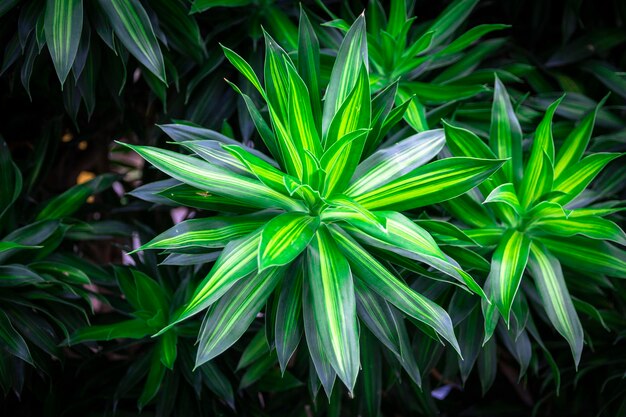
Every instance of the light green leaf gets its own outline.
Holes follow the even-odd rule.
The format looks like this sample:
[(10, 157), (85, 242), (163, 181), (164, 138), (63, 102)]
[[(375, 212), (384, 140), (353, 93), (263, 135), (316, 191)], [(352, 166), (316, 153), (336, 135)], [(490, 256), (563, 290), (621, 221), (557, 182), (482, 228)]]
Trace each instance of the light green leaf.
[(595, 108), (586, 115), (570, 133), (567, 137), (565, 141), (561, 146), (555, 160), (555, 178), (560, 179), (568, 167), (570, 167), (579, 162), (585, 151), (588, 145), (593, 129), (598, 111), (608, 97), (605, 97)]
[(520, 125), (514, 111), (508, 94), (504, 86), (496, 75), (495, 82), (495, 87), (490, 131), (489, 138), (490, 147), (498, 158), (503, 159), (511, 159), (502, 167), (508, 182), (518, 183), (522, 177), (522, 134)]
[(322, 90), (320, 75), (320, 48), (318, 39), (306, 13), (301, 5), (300, 10), (300, 20), (298, 36), (298, 72), (301, 76), (308, 90), (313, 115), (314, 123), (321, 138), (321, 120), (322, 116), (321, 105), (321, 88)]
[(563, 219), (555, 218), (551, 219), (539, 220), (533, 224), (533, 229), (537, 229), (543, 232), (556, 236), (570, 237), (579, 234), (593, 239), (608, 240), (613, 241), (622, 245), (626, 245), (626, 234), (617, 224), (612, 221), (598, 217), (579, 217)]
[(177, 224), (140, 247), (136, 251), (151, 249), (175, 250), (193, 248), (219, 248), (224, 247), (231, 241), (250, 234), (268, 222), (276, 213), (261, 212), (257, 214), (227, 217), (217, 216), (206, 218), (186, 220)]
[(491, 286), (493, 300), (508, 326), (511, 307), (518, 290), (528, 259), (530, 247), (530, 239), (523, 233), (516, 230), (510, 230), (503, 237), (492, 257), (492, 265), (489, 278)]
[(258, 248), (262, 232), (259, 230), (244, 238), (232, 241), (227, 245), (209, 273), (198, 286), (191, 299), (173, 322), (159, 332), (161, 334), (175, 324), (186, 319), (208, 307), (221, 297), (238, 281), (251, 274), (256, 273)]
[(521, 215), (523, 210), (522, 209), (513, 185), (512, 183), (507, 183), (499, 186), (494, 189), (487, 197), (483, 203), (500, 203), (505, 204), (510, 207), (519, 215)]
[(358, 336), (358, 327), (356, 317), (356, 309), (353, 280), (347, 260), (342, 255), (326, 227), (321, 227), (317, 231), (308, 248), (307, 255), (307, 282), (313, 303), (313, 312), (321, 347), (337, 374), (351, 392), (353, 391), (360, 364)]
[(488, 178), (502, 166), (503, 161), (468, 158), (445, 158), (420, 167), (385, 185), (359, 195), (350, 195), (360, 204), (369, 209), (382, 209), (407, 210), (448, 200), (458, 196), (470, 190)]
[(539, 197), (551, 191), (552, 187), (553, 177), (554, 143), (552, 135), (552, 122), (553, 116), (557, 109), (563, 98), (563, 96), (549, 106), (535, 133), (531, 151), (531, 155), (525, 168), (524, 176), (521, 183), (518, 194), (522, 207), (527, 208), (531, 206)]
[(427, 30), (434, 32), (434, 38), (431, 47), (437, 46), (442, 43), (464, 22), (478, 2), (478, 0), (456, 0), (445, 9)]
[(577, 368), (579, 363), (583, 347), (583, 330), (564, 279), (560, 264), (557, 258), (553, 255), (542, 244), (532, 243), (529, 262), (529, 269), (535, 281), (542, 303), (551, 322), (556, 329), (569, 343)]
[(254, 320), (269, 296), (283, 276), (285, 268), (270, 268), (251, 277), (236, 283), (210, 310), (203, 321), (199, 336), (199, 346), (196, 358), (196, 367), (202, 365), (226, 350), (240, 338)]
[(63, 85), (74, 62), (80, 41), (83, 23), (83, 4), (82, 0), (47, 0), (46, 4), (44, 29), (46, 40), (58, 78)]
[(295, 259), (306, 247), (313, 237), (320, 224), (320, 218), (299, 212), (283, 213), (267, 223), (263, 229), (259, 245), (258, 262), (258, 270), (262, 271), (269, 267), (273, 266), (286, 265)]
[(360, 195), (373, 190), (409, 173), (435, 157), (440, 151), (444, 144), (444, 136), (442, 130), (438, 129), (418, 133), (391, 146), (378, 150), (358, 166), (345, 193), (350, 196)]
[(458, 343), (454, 334), (451, 319), (443, 308), (413, 290), (390, 272), (364, 249), (337, 227), (333, 227), (331, 231), (337, 244), (348, 260), (356, 276), (375, 292), (408, 315), (432, 328), (450, 343), (456, 351), (460, 354)]
[(357, 82), (362, 65), (368, 66), (367, 43), (365, 25), (365, 19), (362, 14), (355, 21), (346, 35), (339, 49), (331, 74), (324, 101), (322, 121), (322, 127), (323, 137), (325, 137), (333, 118), (354, 87)]
[(595, 153), (586, 157), (567, 168), (563, 172), (554, 182), (553, 191), (559, 191), (563, 193), (552, 198), (552, 201), (559, 203), (563, 205), (571, 201), (583, 191), (605, 166), (612, 161), (623, 155), (616, 153)]
[(262, 208), (275, 207), (283, 208), (287, 210), (298, 210), (301, 206), (298, 202), (274, 190), (255, 180), (232, 173), (220, 167), (208, 164), (200, 159), (153, 147), (123, 144), (132, 149), (157, 168), (167, 174), (191, 186), (236, 200), (248, 205), (255, 205)]

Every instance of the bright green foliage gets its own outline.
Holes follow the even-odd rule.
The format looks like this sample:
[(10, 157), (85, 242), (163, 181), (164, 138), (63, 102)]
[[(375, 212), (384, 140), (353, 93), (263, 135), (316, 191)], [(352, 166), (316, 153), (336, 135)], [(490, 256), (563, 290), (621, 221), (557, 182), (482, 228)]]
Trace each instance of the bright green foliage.
[[(567, 287), (561, 264), (581, 272), (624, 278), (626, 274), (626, 253), (616, 245), (626, 245), (626, 236), (617, 224), (605, 217), (621, 210), (610, 205), (595, 204), (587, 207), (586, 188), (607, 164), (621, 156), (617, 153), (596, 153), (585, 155), (598, 109), (593, 110), (572, 130), (559, 148), (555, 149), (552, 131), (552, 119), (562, 99), (557, 100), (549, 107), (534, 133), (526, 162), (522, 165), (522, 131), (503, 84), (496, 78), (491, 128), (488, 146), (477, 136), (469, 131), (449, 124), (445, 124), (446, 142), (453, 155), (460, 157), (509, 158), (504, 168), (478, 187), (484, 201), (480, 209), (488, 221), (467, 233), (478, 239), (481, 234), (494, 234), (484, 245), (495, 247), (491, 262), (491, 271), (484, 287), (492, 305), (483, 304), (485, 319), (485, 341), (491, 337), (499, 316), (503, 317), (506, 324), (522, 331), (526, 324), (519, 319), (528, 316), (523, 311), (528, 295), (518, 291), (526, 273), (533, 278), (537, 295), (552, 325), (569, 342), (576, 364), (578, 364), (583, 346), (583, 330)], [(475, 224), (469, 214), (458, 211), (459, 219), (470, 225)]]
[[(449, 111), (455, 101), (470, 98), (486, 91), (484, 84), (493, 72), (476, 69), (488, 56), (493, 54), (504, 44), (504, 37), (478, 42), (483, 37), (493, 32), (507, 29), (508, 25), (496, 24), (478, 25), (457, 36), (458, 29), (462, 27), (479, 0), (455, 0), (433, 21), (423, 22), (413, 14), (411, 2), (400, 0), (385, 2), (376, 0), (368, 2), (366, 13), (369, 30), (367, 36), (371, 69), (370, 81), (375, 92), (387, 88), (397, 91), (396, 102), (406, 108), (404, 118), (411, 127), (419, 132), (427, 130)], [(331, 14), (334, 20), (326, 24), (344, 30), (348, 28), (346, 22)], [(427, 113), (427, 109), (439, 105), (443, 106), (430, 119)]]
[[(471, 157), (451, 158), (426, 164), (440, 152), (444, 138), (441, 129), (420, 133), (378, 150), (366, 159), (365, 146), (376, 146), (391, 126), (385, 127), (396, 96), (387, 92), (371, 98), (364, 17), (359, 17), (349, 29), (337, 55), (323, 105), (315, 70), (319, 51), (308, 19), (302, 14), (297, 63), (267, 34), (263, 85), (249, 64), (231, 49), (223, 48), (227, 58), (261, 95), (270, 115), (269, 124), (258, 112), (252, 101), (243, 96), (256, 126), (272, 159), (206, 131), (202, 140), (188, 139), (193, 126), (178, 125), (165, 131), (196, 157), (151, 147), (127, 145), (160, 170), (196, 190), (196, 195), (221, 196), (232, 204), (231, 216), (186, 221), (151, 241), (144, 248), (162, 248), (173, 254), (186, 247), (223, 248), (209, 274), (201, 281), (184, 308), (178, 311), (160, 334), (167, 334), (172, 326), (210, 307), (201, 330), (196, 365), (202, 365), (232, 345), (245, 331), (272, 293), (279, 297), (277, 314), (268, 317), (270, 329), (274, 328), (278, 357), (283, 370), (300, 337), (299, 318), (284, 315), (302, 314), (306, 338), (313, 365), (329, 396), (336, 376), (353, 391), (361, 362), (358, 317), (387, 345), (389, 337), (407, 343), (402, 335), (403, 324), (372, 322), (369, 308), (382, 308), (401, 322), (396, 307), (423, 324), (432, 337), (440, 336), (459, 350), (448, 314), (443, 309), (411, 288), (367, 248), (377, 248), (377, 253), (387, 254), (392, 263), (417, 261), (436, 269), (468, 290), (484, 295), (482, 289), (455, 261), (443, 252), (426, 229), (402, 213), (390, 209), (407, 210), (452, 199), (475, 187), (498, 170), (504, 161)], [(420, 378), (404, 347), (394, 350), (415, 380)], [(251, 215), (236, 215), (242, 208), (264, 209)], [(368, 309), (356, 308), (360, 297), (367, 297)]]

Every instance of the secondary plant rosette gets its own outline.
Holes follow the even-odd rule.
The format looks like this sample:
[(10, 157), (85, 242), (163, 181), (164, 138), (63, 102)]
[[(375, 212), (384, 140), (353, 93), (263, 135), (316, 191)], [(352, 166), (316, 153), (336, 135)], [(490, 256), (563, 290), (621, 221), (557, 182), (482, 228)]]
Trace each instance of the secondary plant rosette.
[[(586, 154), (600, 104), (581, 119), (556, 150), (552, 129), (552, 121), (563, 96), (550, 105), (534, 133), (525, 164), (523, 154), (522, 131), (508, 94), (500, 80), (496, 77), (489, 138), (488, 144), (468, 130), (445, 123), (446, 145), (454, 156), (509, 159), (503, 168), (481, 184), (473, 195), (467, 194), (445, 203), (455, 217), (473, 228), (464, 232), (485, 248), (492, 248), (491, 269), (485, 285), (490, 304), (483, 300), (484, 330), (483, 345), (491, 338), (501, 317), (515, 340), (528, 340), (527, 333), (531, 333), (545, 351), (530, 313), (529, 304), (536, 303), (536, 312), (569, 342), (576, 366), (580, 360), (584, 338), (583, 329), (576, 310), (598, 312), (591, 304), (570, 295), (567, 285), (582, 281), (578, 287), (590, 291), (595, 281), (613, 277), (626, 278), (626, 254), (622, 248), (626, 243), (624, 231), (614, 222), (606, 218), (624, 209), (617, 201), (602, 201), (604, 194), (587, 189), (603, 168), (623, 154), (606, 152)], [(530, 352), (521, 363), (523, 370), (530, 360)], [(525, 274), (533, 278), (534, 286), (526, 284)], [(564, 273), (562, 264), (571, 269)]]
[[(439, 248), (430, 233), (402, 212), (455, 198), (482, 183), (501, 167), (504, 161), (490, 158), (459, 157), (431, 161), (445, 144), (443, 130), (429, 130), (381, 148), (368, 155), (363, 150), (378, 144), (402, 117), (407, 105), (395, 106), (395, 84), (371, 97), (364, 16), (357, 17), (339, 48), (329, 83), (323, 93), (319, 76), (319, 43), (305, 14), (301, 15), (297, 59), (293, 59), (267, 34), (263, 85), (251, 66), (229, 48), (223, 48), (227, 58), (258, 91), (269, 114), (269, 124), (251, 98), (240, 91), (270, 157), (214, 132), (188, 124), (165, 125), (162, 129), (192, 155), (146, 146), (126, 145), (173, 179), (145, 186), (134, 194), (153, 200), (166, 199), (219, 212), (217, 216), (186, 220), (139, 248), (217, 258), (208, 275), (199, 283), (190, 299), (162, 332), (208, 308), (200, 331), (196, 366), (207, 362), (237, 342), (272, 295), (276, 306), (266, 315), (269, 344), (274, 347), (281, 367), (284, 371), (304, 332), (313, 367), (329, 397), (337, 375), (352, 392), (360, 366), (359, 319), (393, 353), (418, 385), (421, 377), (407, 343), (402, 314), (409, 316), (430, 336), (444, 340), (459, 351), (450, 316), (438, 305), (409, 287), (391, 265), (421, 262), (457, 281), (459, 285), (484, 297), (484, 292), (469, 274)], [(372, 308), (388, 309), (389, 322), (372, 320)]]

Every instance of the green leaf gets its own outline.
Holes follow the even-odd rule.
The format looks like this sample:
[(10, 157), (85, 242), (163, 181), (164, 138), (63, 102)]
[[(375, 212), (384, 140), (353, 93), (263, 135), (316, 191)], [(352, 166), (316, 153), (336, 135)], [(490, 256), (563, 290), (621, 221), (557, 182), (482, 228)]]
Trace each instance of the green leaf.
[(308, 248), (307, 255), (307, 284), (311, 293), (313, 313), (320, 341), (320, 346), (337, 374), (351, 392), (353, 391), (360, 364), (359, 356), (358, 327), (356, 317), (356, 307), (352, 275), (347, 261), (341, 253), (326, 227), (321, 227), (317, 231)]
[(572, 166), (579, 162), (585, 151), (589, 143), (597, 115), (600, 108), (604, 103), (608, 97), (605, 97), (597, 106), (584, 117), (570, 133), (562, 144), (556, 157), (554, 170), (555, 178), (560, 179), (568, 167)]
[(267, 100), (267, 96), (256, 74), (250, 65), (238, 54), (232, 50), (220, 44), (223, 50), (226, 57), (231, 63), (259, 92), (263, 98)]
[(106, 341), (125, 338), (134, 339), (141, 339), (148, 336), (151, 330), (142, 319), (133, 319), (107, 325), (93, 325), (79, 329), (70, 336), (66, 342), (69, 346), (90, 341)]
[(191, 186), (236, 200), (248, 205), (254, 205), (261, 208), (278, 207), (288, 210), (298, 210), (301, 206), (297, 202), (255, 180), (232, 173), (220, 167), (209, 164), (196, 158), (153, 147), (123, 144), (132, 149), (158, 169), (167, 174)]
[(472, 28), (444, 47), (441, 51), (437, 52), (437, 55), (442, 55), (453, 54), (461, 51), (485, 35), (494, 31), (506, 29), (511, 27), (510, 25), (500, 24), (483, 24)]
[(457, 263), (442, 252), (428, 232), (398, 212), (386, 212), (381, 211), (372, 213), (385, 221), (386, 231), (378, 227), (374, 227), (368, 222), (351, 221), (350, 224), (355, 227), (344, 226), (344, 229), (359, 240), (369, 245), (389, 251), (411, 259), (426, 263), (457, 280), (468, 287), (473, 292), (485, 297), (483, 290), (470, 275), (463, 271)]
[(390, 272), (364, 249), (337, 227), (333, 227), (331, 230), (336, 243), (348, 260), (354, 274), (375, 292), (406, 314), (410, 316), (432, 328), (452, 345), (455, 350), (460, 354), (458, 343), (454, 334), (451, 320), (445, 310), (425, 297), (413, 290)]
[(360, 318), (381, 343), (391, 351), (406, 371), (412, 380), (419, 386), (421, 386), (421, 375), (410, 344), (402, 316), (381, 297), (364, 284), (359, 278), (355, 283), (357, 298), (357, 311)]
[(542, 303), (551, 322), (555, 328), (569, 343), (577, 368), (579, 363), (583, 347), (583, 329), (569, 294), (558, 259), (547, 250), (544, 245), (533, 243), (530, 251), (529, 270), (535, 281)]
[(467, 18), (475, 6), (478, 2), (478, 0), (456, 0), (445, 9), (427, 30), (434, 33), (434, 38), (431, 47), (437, 46), (445, 41)]
[(32, 365), (34, 364), (28, 346), (22, 336), (16, 331), (4, 310), (0, 310), (0, 340), (4, 346), (3, 347), (8, 350), (11, 354)]
[(28, 268), (22, 265), (0, 265), (0, 287), (13, 287), (23, 285), (42, 283), (45, 281), (44, 278)]
[(626, 245), (626, 234), (617, 224), (612, 221), (598, 217), (590, 217), (581, 217), (562, 219), (556, 218), (539, 220), (533, 224), (533, 229), (537, 229), (543, 232), (556, 236), (570, 237), (579, 234), (594, 239), (613, 241), (622, 245)]
[(188, 318), (197, 313), (203, 310), (212, 304), (228, 291), (237, 281), (255, 272), (257, 267), (257, 259), (258, 247), (261, 236), (261, 231), (259, 230), (244, 238), (232, 241), (227, 245), (209, 273), (198, 286), (191, 299), (176, 319), (160, 332), (160, 334), (173, 325)]
[(320, 48), (318, 39), (306, 13), (301, 5), (300, 10), (300, 20), (298, 36), (298, 59), (297, 64), (298, 72), (301, 76), (308, 90), (313, 116), (315, 126), (319, 134), (321, 138), (321, 120), (322, 116), (321, 105), (322, 100), (321, 98), (320, 55)]
[(491, 124), (489, 136), (490, 147), (498, 158), (503, 159), (511, 159), (502, 167), (508, 182), (518, 183), (522, 177), (522, 134), (520, 124), (514, 111), (508, 94), (504, 86), (496, 75), (495, 81), (494, 100), (493, 100)]
[(552, 201), (559, 203), (563, 205), (571, 201), (579, 195), (608, 163), (623, 155), (616, 153), (595, 153), (586, 157), (567, 168), (563, 172), (554, 182), (552, 189), (563, 193), (552, 198)]
[(140, 62), (152, 73), (164, 83), (166, 83), (166, 72), (162, 54), (149, 17), (142, 5), (138, 0), (99, 0), (100, 5), (106, 14), (115, 32), (116, 36), (131, 54)]
[(323, 137), (325, 137), (333, 118), (350, 93), (354, 88), (358, 80), (362, 65), (367, 66), (368, 62), (366, 33), (365, 24), (365, 19), (362, 14), (355, 21), (343, 40), (338, 52), (331, 74), (324, 101), (322, 121), (322, 127)]
[(276, 315), (275, 328), (275, 345), (279, 363), (283, 374), (291, 357), (292, 357), (299, 343), (302, 333), (302, 306), (303, 300), (302, 291), (304, 271), (302, 263), (295, 263), (283, 281), (279, 297)]
[[(316, 374), (321, 382), (328, 397), (330, 399), (336, 377), (336, 373), (323, 346), (322, 337), (318, 327), (318, 323), (316, 315), (316, 310), (310, 285), (306, 281), (303, 285), (303, 296), (302, 300), (303, 310), (303, 318), (306, 340), (312, 364), (309, 368), (309, 372), (311, 379)], [(318, 392), (316, 387), (314, 395)], [(306, 274), (305, 279), (310, 278)], [(314, 373), (312, 368), (316, 369)]]
[(493, 300), (508, 326), (511, 307), (518, 290), (528, 259), (530, 247), (530, 239), (523, 233), (516, 230), (509, 230), (502, 238), (492, 257), (492, 265), (489, 277), (492, 293)]
[(21, 173), (11, 158), (11, 154), (6, 143), (0, 134), (0, 231), (2, 223), (1, 222), (4, 215), (17, 199), (22, 190), (22, 177)]
[(611, 276), (622, 278), (626, 278), (626, 255), (624, 251), (606, 242), (579, 236), (573, 236), (567, 239), (560, 237), (553, 237), (541, 236), (536, 238), (544, 244), (550, 252), (557, 256), (561, 263), (575, 270), (596, 274), (605, 274)]
[(499, 186), (494, 189), (487, 197), (483, 203), (498, 203), (505, 204), (514, 210), (518, 215), (522, 215), (523, 210), (517, 196), (514, 185), (511, 183), (507, 183)]
[(196, 367), (209, 361), (227, 349), (239, 339), (250, 325), (271, 293), (283, 276), (284, 268), (270, 268), (247, 279), (239, 281), (210, 310), (203, 321), (199, 336), (199, 346), (196, 358)]
[(350, 194), (359, 204), (368, 209), (382, 209), (407, 210), (448, 200), (463, 194), (481, 183), (488, 178), (502, 166), (503, 161), (468, 158), (445, 158), (420, 167), (385, 185), (359, 195)]
[(173, 331), (169, 331), (162, 336), (160, 341), (158, 345), (160, 349), (160, 359), (162, 364), (168, 369), (173, 370), (174, 365), (177, 357), (177, 344), (178, 338), (177, 334)]
[(525, 168), (524, 176), (521, 183), (518, 193), (522, 207), (527, 208), (531, 206), (538, 198), (552, 190), (553, 177), (554, 143), (552, 135), (552, 122), (553, 116), (563, 98), (560, 98), (548, 107), (542, 120), (536, 130), (532, 146), (530, 157)]
[(154, 349), (151, 354), (148, 375), (142, 391), (137, 401), (138, 406), (140, 410), (152, 400), (157, 394), (161, 387), (161, 384), (165, 375), (165, 367), (161, 364), (160, 357), (160, 353), (159, 349)]
[(279, 215), (267, 223), (263, 229), (259, 245), (258, 262), (258, 268), (260, 272), (269, 267), (289, 264), (305, 249), (313, 237), (320, 224), (320, 218), (317, 216), (309, 216), (308, 214), (297, 212), (292, 212)]
[(72, 66), (78, 50), (78, 46), (80, 42), (83, 23), (83, 4), (82, 0), (47, 0), (45, 14), (45, 21), (44, 28), (46, 40), (58, 78), (63, 85)]
[(174, 179), (175, 186), (166, 186), (151, 196), (147, 196), (146, 193), (152, 187), (146, 187), (156, 183), (147, 184), (129, 193), (134, 196), (145, 200), (149, 197), (151, 202), (168, 205), (192, 207), (204, 210), (227, 212), (247, 213), (255, 210), (254, 205), (250, 205), (241, 200), (235, 200), (219, 195), (212, 194), (204, 190), (199, 189), (186, 184), (182, 184)]
[(321, 169), (325, 172), (323, 188), (322, 192), (324, 196), (329, 196), (336, 192), (342, 192), (346, 187), (359, 162), (360, 152), (363, 148), (368, 130), (364, 129), (360, 129), (346, 134), (325, 151), (320, 161)]
[(357, 196), (380, 187), (415, 170), (436, 156), (441, 150), (444, 144), (444, 136), (442, 130), (438, 129), (418, 133), (391, 146), (380, 149), (358, 165), (345, 195)]
[(247, 345), (241, 356), (236, 368), (237, 371), (245, 368), (249, 366), (265, 355), (269, 354), (269, 348), (265, 328), (261, 328)]
[(64, 282), (79, 285), (89, 285), (91, 282), (87, 274), (77, 267), (60, 262), (47, 260), (45, 261), (37, 261), (29, 264), (29, 268), (40, 274), (49, 274)]
[(225, 246), (231, 241), (250, 234), (265, 224), (276, 213), (267, 213), (261, 212), (256, 214), (228, 217), (215, 216), (206, 218), (186, 220), (177, 224), (140, 247), (134, 251), (152, 249), (177, 250), (191, 248), (220, 248)]
[(252, 3), (252, 0), (194, 0), (191, 9), (191, 13), (197, 13), (202, 12), (214, 7), (239, 7), (248, 5)]

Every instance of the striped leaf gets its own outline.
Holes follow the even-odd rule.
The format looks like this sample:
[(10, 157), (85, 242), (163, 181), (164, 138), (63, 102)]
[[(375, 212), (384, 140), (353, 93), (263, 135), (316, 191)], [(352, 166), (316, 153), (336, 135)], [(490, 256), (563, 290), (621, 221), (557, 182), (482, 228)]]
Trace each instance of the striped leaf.
[(362, 65), (368, 66), (367, 43), (365, 25), (365, 17), (362, 15), (356, 19), (343, 40), (338, 52), (331, 74), (324, 101), (322, 117), (322, 128), (323, 136), (325, 138), (333, 118), (352, 90), (357, 82)]
[(158, 169), (176, 179), (199, 189), (227, 197), (234, 200), (239, 201), (247, 205), (252, 205), (263, 208), (277, 207), (289, 210), (297, 210), (301, 207), (299, 203), (255, 180), (232, 173), (220, 167), (209, 164), (196, 158), (157, 148), (146, 146), (138, 146), (122, 144), (132, 149)]
[(286, 275), (281, 287), (276, 313), (275, 332), (275, 345), (278, 359), (281, 370), (284, 374), (287, 365), (290, 359), (293, 355), (299, 343), (302, 333), (302, 291), (304, 270), (302, 263), (296, 262)]
[(166, 73), (162, 54), (150, 20), (144, 8), (138, 0), (99, 0), (100, 5), (106, 14), (115, 32), (116, 36), (131, 54), (162, 82), (166, 83)]
[(263, 229), (259, 246), (258, 261), (258, 267), (261, 272), (269, 267), (282, 265), (286, 265), (292, 261), (304, 250), (311, 240), (316, 232), (320, 224), (320, 217), (298, 212), (292, 212), (279, 215), (267, 223)]
[(161, 334), (177, 323), (190, 317), (207, 308), (225, 294), (235, 283), (243, 278), (256, 272), (258, 247), (262, 232), (259, 230), (243, 238), (229, 242), (207, 276), (198, 285), (191, 299), (177, 316), (173, 322), (159, 332)]
[(583, 347), (583, 330), (564, 279), (560, 263), (557, 258), (548, 251), (544, 245), (533, 243), (530, 251), (529, 270), (533, 277), (542, 303), (551, 322), (556, 330), (568, 341), (577, 367), (579, 363)]
[(283, 193), (287, 191), (285, 187), (284, 180), (285, 174), (267, 162), (240, 146), (236, 145), (222, 145), (223, 149), (243, 164), (243, 165), (247, 171), (255, 176), (262, 183), (276, 191)]
[(533, 227), (543, 232), (556, 236), (568, 237), (576, 235), (582, 235), (594, 239), (613, 241), (622, 245), (626, 245), (626, 234), (615, 222), (597, 217), (579, 217), (571, 218), (571, 216), (566, 219), (558, 218), (540, 220), (533, 224)]
[(321, 138), (321, 120), (322, 116), (321, 107), (321, 88), (322, 90), (320, 75), (320, 48), (318, 39), (316, 34), (302, 5), (300, 8), (300, 20), (298, 36), (298, 59), (297, 64), (298, 72), (301, 76), (308, 90), (314, 122), (319, 134)]
[(62, 85), (63, 85), (72, 66), (76, 57), (81, 37), (83, 22), (83, 4), (82, 0), (47, 0), (46, 4), (44, 30), (47, 44), (58, 77)]
[(421, 387), (421, 375), (413, 353), (411, 347), (403, 320), (401, 315), (381, 297), (364, 284), (362, 280), (356, 279), (355, 283), (357, 299), (357, 310), (359, 317), (377, 339), (392, 352), (414, 382)]
[[(206, 210), (228, 212), (246, 213), (256, 210), (253, 205), (251, 206), (240, 200), (236, 201), (219, 195), (212, 194), (208, 192), (177, 181), (173, 180), (176, 185), (159, 188), (153, 196), (143, 192), (149, 192), (149, 189), (144, 189), (148, 184), (132, 191), (130, 194), (139, 198), (159, 204), (174, 205), (179, 205)], [(150, 197), (155, 197), (159, 200), (156, 200)]]
[(493, 100), (491, 124), (489, 136), (489, 143), (497, 158), (504, 159), (511, 158), (503, 167), (508, 182), (518, 183), (522, 177), (522, 134), (518, 119), (514, 111), (508, 94), (504, 86), (496, 75), (495, 81), (494, 100)]
[(431, 46), (432, 47), (436, 46), (442, 43), (464, 22), (478, 2), (478, 0), (456, 0), (444, 10), (427, 30), (434, 33), (434, 37)]
[(562, 144), (556, 157), (554, 170), (555, 178), (559, 179), (566, 169), (579, 162), (583, 155), (589, 143), (591, 137), (597, 114), (600, 108), (605, 103), (606, 97), (591, 111), (586, 115), (570, 133)]
[(445, 255), (428, 232), (400, 213), (379, 211), (373, 213), (379, 218), (385, 220), (386, 230), (373, 226), (370, 222), (350, 221), (351, 226), (343, 226), (346, 231), (365, 244), (383, 249), (414, 260), (425, 263), (454, 278), (477, 294), (485, 297), (483, 290), (470, 275), (463, 271), (455, 261)]
[(284, 268), (270, 268), (251, 277), (236, 283), (209, 311), (203, 321), (200, 331), (195, 366), (197, 367), (209, 361), (227, 349), (242, 336), (254, 320), (269, 296), (282, 278), (284, 273)]
[(435, 157), (441, 150), (444, 144), (444, 136), (442, 130), (438, 129), (418, 133), (389, 147), (378, 150), (364, 161), (359, 164), (345, 193), (350, 196), (357, 196), (373, 190), (409, 173)]
[[(319, 330), (311, 287), (307, 282), (303, 286), (303, 296), (302, 300), (303, 310), (303, 318), (306, 340), (312, 364), (309, 368), (309, 372), (311, 379), (316, 374), (330, 400), (336, 376), (336, 373), (323, 346), (322, 337)], [(314, 397), (319, 387), (319, 383), (317, 383), (317, 388), (314, 389)], [(316, 370), (313, 373), (312, 367)], [(304, 279), (308, 279), (307, 274)]]
[(626, 278), (626, 253), (622, 250), (606, 242), (579, 236), (575, 236), (564, 239), (561, 237), (551, 237), (543, 236), (537, 238), (552, 253), (559, 259), (561, 263), (578, 271), (582, 271), (593, 274), (605, 274), (611, 276), (622, 278)]
[(446, 311), (436, 304), (413, 290), (389, 271), (363, 248), (340, 229), (335, 226), (331, 229), (334, 238), (338, 246), (348, 260), (353, 271), (367, 286), (386, 300), (408, 315), (425, 324), (433, 329), (451, 344), (454, 349), (460, 354), (458, 343), (454, 334), (451, 320)]
[(494, 189), (487, 197), (483, 203), (497, 203), (504, 204), (513, 209), (516, 214), (521, 215), (523, 211), (514, 187), (513, 183), (507, 183), (499, 186)]
[(311, 294), (313, 314), (320, 342), (320, 346), (338, 376), (352, 393), (360, 365), (359, 353), (358, 331), (353, 280), (348, 263), (335, 244), (329, 232), (325, 227), (320, 227), (317, 231), (308, 248), (307, 255), (307, 274), (306, 281)]
[[(345, 135), (359, 129), (366, 129), (370, 127), (371, 115), (371, 108), (370, 85), (368, 73), (366, 66), (362, 64), (355, 83), (353, 87), (342, 103), (337, 109), (332, 119), (324, 138), (323, 145), (325, 149), (329, 148)], [(359, 160), (360, 152), (355, 159)]]
[(509, 230), (502, 238), (492, 257), (491, 268), (489, 279), (491, 285), (492, 299), (508, 325), (510, 316), (510, 312), (513, 301), (517, 293), (528, 259), (530, 247), (530, 239), (523, 233), (516, 230)]
[(621, 154), (615, 153), (594, 153), (575, 163), (563, 171), (563, 172), (555, 181), (553, 187), (553, 191), (559, 191), (563, 193), (553, 198), (552, 200), (563, 205), (571, 201), (582, 192), (608, 163), (621, 156)]
[[(486, 159), (497, 159), (494, 153), (485, 142), (469, 130), (454, 126), (444, 121), (444, 127), (446, 143), (453, 156), (462, 157), (468, 157)], [(507, 182), (506, 177), (503, 170), (499, 170), (489, 179), (483, 183), (489, 193), (497, 186)]]
[(353, 196), (358, 203), (369, 209), (382, 209), (407, 210), (448, 200), (467, 192), (488, 178), (502, 166), (503, 161), (468, 158), (447, 158), (424, 165), (397, 179), (387, 184), (357, 196)]
[(325, 151), (320, 161), (320, 165), (324, 173), (323, 195), (327, 196), (331, 195), (335, 192), (342, 192), (347, 185), (351, 177), (359, 162), (360, 151), (363, 147), (367, 136), (368, 130), (364, 129), (359, 129), (345, 135), (341, 138)]
[(317, 158), (321, 157), (322, 149), (320, 139), (313, 115), (309, 93), (304, 82), (291, 62), (286, 61), (286, 65), (288, 77), (289, 94), (287, 114), (290, 136), (297, 149), (304, 166), (303, 178), (310, 182), (316, 170), (315, 164), (311, 159), (306, 157), (306, 154), (310, 154)]
[(521, 205), (525, 208), (529, 207), (541, 196), (551, 191), (552, 187), (553, 177), (554, 143), (552, 135), (552, 122), (553, 116), (563, 98), (563, 96), (549, 106), (542, 120), (536, 130), (533, 141), (531, 152), (518, 193)]
[(246, 175), (248, 174), (248, 170), (240, 160), (227, 151), (223, 149), (220, 142), (213, 140), (196, 140), (190, 141), (178, 142), (178, 144), (186, 148), (210, 164), (222, 167), (234, 173)]
[(136, 251), (151, 249), (160, 249), (172, 251), (191, 248), (219, 248), (224, 247), (231, 241), (248, 235), (265, 224), (276, 214), (262, 212), (254, 215), (226, 217), (217, 216), (206, 218), (186, 220), (177, 224), (140, 247)]
[(261, 96), (267, 100), (266, 94), (256, 74), (250, 65), (238, 54), (232, 50), (228, 48), (223, 45), (221, 45), (222, 48), (226, 57), (231, 63), (257, 90), (261, 95)]

